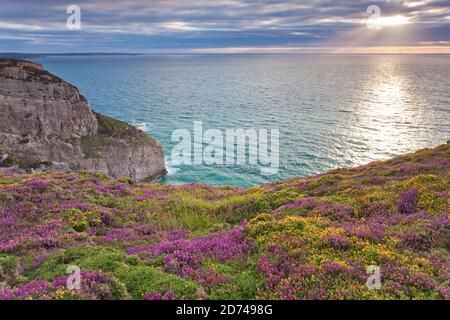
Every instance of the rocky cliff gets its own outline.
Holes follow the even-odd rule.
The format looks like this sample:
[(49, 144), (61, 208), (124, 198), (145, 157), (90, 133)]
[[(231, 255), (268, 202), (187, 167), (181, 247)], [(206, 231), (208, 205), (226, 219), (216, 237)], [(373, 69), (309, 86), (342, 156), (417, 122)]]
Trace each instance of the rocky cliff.
[(131, 125), (91, 111), (87, 100), (82, 96), (77, 88), (44, 70), (41, 65), (25, 61), (4, 59), (0, 63), (0, 166), (13, 166), (29, 170), (35, 169), (84, 170), (98, 171), (116, 178), (123, 176), (138, 180), (151, 180), (159, 177), (165, 173), (163, 149), (159, 142)]

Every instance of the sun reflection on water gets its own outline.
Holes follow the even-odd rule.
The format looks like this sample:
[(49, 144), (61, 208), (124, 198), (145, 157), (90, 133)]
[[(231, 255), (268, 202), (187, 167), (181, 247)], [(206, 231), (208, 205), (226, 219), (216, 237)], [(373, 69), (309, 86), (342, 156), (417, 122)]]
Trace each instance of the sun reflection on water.
[(385, 159), (387, 150), (392, 156), (406, 152), (402, 147), (406, 145), (413, 150), (420, 147), (420, 138), (417, 128), (421, 125), (423, 100), (412, 92), (410, 80), (399, 68), (386, 61), (381, 61), (368, 71), (367, 81), (361, 85), (359, 92), (360, 98), (355, 106), (356, 122), (350, 133), (352, 143), (362, 146), (353, 149), (355, 164), (362, 164), (368, 162), (367, 159)]

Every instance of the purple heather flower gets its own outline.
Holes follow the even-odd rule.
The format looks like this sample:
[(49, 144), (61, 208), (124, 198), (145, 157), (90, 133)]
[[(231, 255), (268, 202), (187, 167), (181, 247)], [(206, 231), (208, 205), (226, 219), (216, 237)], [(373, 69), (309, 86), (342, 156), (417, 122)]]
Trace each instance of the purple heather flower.
[(417, 210), (417, 202), (418, 190), (415, 188), (405, 191), (400, 193), (400, 198), (397, 204), (398, 212), (400, 213), (407, 214), (411, 214), (416, 212)]
[(169, 289), (167, 292), (163, 293), (158, 292), (156, 293), (148, 293), (144, 295), (144, 300), (150, 300), (148, 301), (155, 300), (174, 300), (175, 297), (172, 289)]
[(48, 184), (46, 181), (38, 179), (34, 179), (29, 181), (28, 182), (27, 180), (26, 185), (29, 186), (38, 191), (43, 191), (47, 189), (48, 188)]
[(223, 278), (215, 274), (212, 270), (202, 271), (202, 263), (205, 259), (214, 258), (222, 262), (233, 260), (241, 260), (248, 256), (252, 244), (245, 240), (243, 233), (244, 225), (240, 225), (229, 231), (222, 233), (218, 233), (207, 236), (190, 239), (176, 239), (181, 236), (185, 236), (185, 231), (174, 234), (165, 234), (170, 238), (175, 237), (175, 240), (166, 240), (147, 246), (135, 246), (127, 250), (127, 254), (137, 254), (146, 259), (150, 259), (163, 254), (163, 267), (166, 272), (173, 273), (185, 277), (191, 277), (202, 283), (209, 284), (223, 281)]
[[(16, 288), (7, 288), (0, 292), (0, 300), (19, 299), (41, 299), (64, 298), (64, 297), (55, 296), (55, 294), (63, 289), (66, 289), (68, 276), (55, 278), (51, 283), (41, 279), (31, 281)], [(113, 295), (112, 287), (109, 284), (109, 277), (106, 275), (99, 272), (91, 272), (81, 271), (81, 289), (73, 291), (71, 294), (71, 299), (111, 299)]]
[(350, 239), (348, 239), (345, 235), (339, 234), (329, 234), (327, 238), (330, 244), (334, 247), (338, 249), (348, 249), (351, 245), (352, 243)]
[(288, 209), (303, 208), (308, 209), (314, 207), (315, 203), (315, 199), (312, 197), (307, 197), (309, 198), (304, 198), (296, 201), (293, 203), (287, 204), (282, 206), (277, 209), (277, 211), (280, 211)]
[(135, 199), (137, 201), (143, 201), (147, 200), (152, 199), (156, 196), (156, 192), (149, 192), (147, 193), (146, 193), (142, 195), (136, 196)]

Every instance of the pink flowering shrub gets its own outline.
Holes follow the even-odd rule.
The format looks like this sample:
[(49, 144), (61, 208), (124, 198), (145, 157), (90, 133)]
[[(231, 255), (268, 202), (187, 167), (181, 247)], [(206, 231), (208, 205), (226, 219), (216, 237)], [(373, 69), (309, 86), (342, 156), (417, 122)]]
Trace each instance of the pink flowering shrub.
[(173, 300), (174, 298), (174, 293), (170, 288), (167, 292), (163, 293), (149, 293), (145, 294), (144, 299), (145, 300)]
[(417, 211), (417, 200), (418, 190), (416, 189), (411, 189), (400, 193), (400, 199), (397, 205), (399, 213), (409, 214), (414, 213)]
[[(248, 189), (190, 184), (180, 186), (138, 183), (123, 178), (115, 181), (97, 173), (83, 172), (70, 174), (55, 172), (28, 174), (17, 173), (12, 169), (0, 169), (0, 299), (137, 299), (156, 300), (191, 299), (450, 299), (449, 229), (450, 143), (433, 149), (427, 149), (386, 161), (373, 163), (353, 169), (339, 169), (315, 176), (276, 182)], [(79, 291), (66, 288), (67, 268), (72, 265), (80, 266), (83, 281)], [(380, 267), (382, 288), (373, 291), (367, 287), (367, 268), (374, 265)]]
[(68, 289), (67, 284), (67, 276), (55, 278), (51, 283), (43, 280), (35, 280), (12, 289), (6, 287), (0, 294), (0, 299), (5, 300), (18, 299), (33, 300), (40, 299), (38, 300), (64, 299), (79, 300), (86, 299), (90, 300), (105, 299), (110, 299), (114, 298), (114, 292), (108, 276), (97, 272), (81, 272), (82, 286), (78, 289)]

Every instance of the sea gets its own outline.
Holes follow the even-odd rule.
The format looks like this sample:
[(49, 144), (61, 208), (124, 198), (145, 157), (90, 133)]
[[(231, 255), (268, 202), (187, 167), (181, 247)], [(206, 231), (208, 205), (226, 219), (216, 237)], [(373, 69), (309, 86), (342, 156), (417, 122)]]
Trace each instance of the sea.
[[(311, 175), (342, 167), (349, 168), (411, 152), (421, 148), (438, 146), (450, 140), (450, 56), (440, 55), (343, 55), (185, 54), (181, 55), (127, 55), (49, 56), (34, 59), (48, 70), (79, 88), (82, 94), (88, 99), (93, 110), (133, 124), (159, 140), (164, 147), (168, 175), (159, 182), (167, 184), (183, 184), (194, 183), (250, 187), (274, 181)], [(239, 151), (237, 139), (226, 148), (226, 129), (244, 134), (241, 142), (245, 147), (241, 161), (237, 161)], [(228, 152), (236, 156), (225, 159)]]

